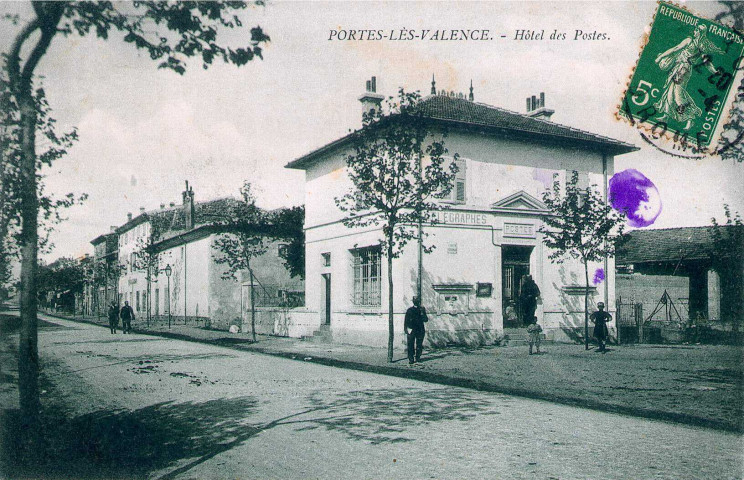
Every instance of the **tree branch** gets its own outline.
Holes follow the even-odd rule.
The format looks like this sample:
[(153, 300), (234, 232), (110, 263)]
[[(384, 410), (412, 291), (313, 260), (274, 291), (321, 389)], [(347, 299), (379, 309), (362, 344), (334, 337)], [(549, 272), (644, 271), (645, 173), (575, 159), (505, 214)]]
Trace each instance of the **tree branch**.
[(12, 89), (15, 90), (20, 86), (20, 52), (24, 43), (36, 29), (40, 28), (40, 22), (37, 17), (25, 26), (17, 36), (9, 52), (7, 62), (8, 75)]
[(49, 9), (45, 12), (40, 8), (35, 7), (39, 24), (38, 26), (41, 32), (41, 37), (33, 49), (22, 70), (20, 81), (22, 86), (30, 85), (33, 74), (36, 67), (48, 48), (54, 36), (57, 32), (57, 27), (64, 11), (65, 5), (63, 2), (52, 2), (44, 5)]

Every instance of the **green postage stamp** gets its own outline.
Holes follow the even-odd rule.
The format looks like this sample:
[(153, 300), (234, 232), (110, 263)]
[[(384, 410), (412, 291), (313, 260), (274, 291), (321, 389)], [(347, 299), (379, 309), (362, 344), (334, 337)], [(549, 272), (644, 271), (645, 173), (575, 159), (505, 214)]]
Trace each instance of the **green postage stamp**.
[(744, 33), (695, 15), (684, 8), (665, 2), (660, 2), (652, 23), (648, 36), (618, 109), (618, 116), (638, 128), (646, 139), (662, 142), (675, 152), (686, 151), (696, 154), (720, 152), (727, 142), (732, 143), (743, 139), (721, 139), (722, 130), (737, 95), (744, 95), (741, 78), (744, 67)]

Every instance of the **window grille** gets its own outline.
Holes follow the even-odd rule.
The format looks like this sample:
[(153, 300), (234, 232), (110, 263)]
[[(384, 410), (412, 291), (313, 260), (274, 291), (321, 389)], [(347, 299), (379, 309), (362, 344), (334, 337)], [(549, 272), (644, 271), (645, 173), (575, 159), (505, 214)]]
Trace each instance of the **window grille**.
[(381, 250), (379, 246), (374, 246), (352, 250), (353, 287), (351, 300), (354, 305), (361, 306), (381, 306)]

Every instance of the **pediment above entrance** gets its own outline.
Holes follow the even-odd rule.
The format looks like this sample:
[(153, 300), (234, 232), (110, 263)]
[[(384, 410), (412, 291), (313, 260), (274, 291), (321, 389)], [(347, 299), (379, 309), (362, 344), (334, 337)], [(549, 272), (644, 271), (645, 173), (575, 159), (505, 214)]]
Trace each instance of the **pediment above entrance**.
[(539, 211), (546, 211), (547, 207), (544, 203), (524, 191), (519, 191), (504, 198), (492, 204), (491, 208), (495, 210), (505, 209), (514, 210)]

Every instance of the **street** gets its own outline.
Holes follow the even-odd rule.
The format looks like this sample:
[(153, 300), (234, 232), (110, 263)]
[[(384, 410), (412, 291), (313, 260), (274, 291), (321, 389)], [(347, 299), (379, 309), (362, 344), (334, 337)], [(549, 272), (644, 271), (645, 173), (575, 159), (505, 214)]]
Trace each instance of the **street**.
[(42, 401), (54, 402), (77, 429), (68, 439), (71, 449), (91, 451), (108, 476), (131, 478), (526, 478), (535, 479), (658, 478), (742, 478), (742, 437), (734, 434), (630, 417), (543, 402), (311, 364), (225, 348), (143, 335), (112, 335), (106, 328), (43, 317), (66, 328), (39, 331), (44, 377), (52, 383), (42, 393)]

